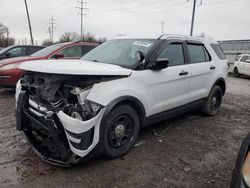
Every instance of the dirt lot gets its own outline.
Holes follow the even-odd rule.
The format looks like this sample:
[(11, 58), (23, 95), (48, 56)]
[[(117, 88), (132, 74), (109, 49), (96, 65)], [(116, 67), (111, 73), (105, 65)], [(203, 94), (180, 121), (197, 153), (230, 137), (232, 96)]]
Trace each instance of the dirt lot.
[(149, 187), (216, 187), (220, 188), (229, 186), (232, 171), (239, 147), (242, 141), (249, 131), (250, 119), (250, 78), (242, 78), (238, 79), (229, 77), (228, 82), (228, 89), (220, 113), (215, 117), (211, 118), (205, 116), (199, 112), (192, 112), (179, 117), (142, 130), (136, 147), (127, 155), (119, 159), (111, 160), (101, 157), (94, 159), (72, 168), (63, 168), (57, 167), (44, 163), (33, 153), (20, 134), (15, 129), (14, 106), (14, 93), (9, 91), (0, 91), (0, 187), (91, 187), (95, 188), (102, 187)]

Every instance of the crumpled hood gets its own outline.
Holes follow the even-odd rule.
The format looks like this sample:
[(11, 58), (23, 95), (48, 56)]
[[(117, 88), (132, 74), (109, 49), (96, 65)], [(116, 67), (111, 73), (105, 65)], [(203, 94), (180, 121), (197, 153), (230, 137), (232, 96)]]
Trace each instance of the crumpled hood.
[(128, 76), (131, 74), (132, 70), (120, 67), (121, 66), (116, 65), (108, 64), (97, 62), (92, 62), (81, 60), (40, 60), (36, 61), (31, 61), (23, 63), (18, 67), (23, 70), (30, 71), (44, 73), (60, 74), (75, 75), (117, 75)]

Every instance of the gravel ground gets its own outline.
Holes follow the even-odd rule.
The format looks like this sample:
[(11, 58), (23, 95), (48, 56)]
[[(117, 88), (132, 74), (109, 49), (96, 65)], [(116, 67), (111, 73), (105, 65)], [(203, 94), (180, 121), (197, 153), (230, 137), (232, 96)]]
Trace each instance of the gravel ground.
[(69, 168), (62, 168), (53, 166), (43, 162), (36, 156), (23, 139), (21, 134), (15, 130), (15, 126), (14, 109), (15, 105), (13, 92), (4, 90), (0, 90), (0, 187), (80, 187), (101, 188), (105, 187), (109, 188), (114, 187), (143, 187), (147, 188), (156, 187), (219, 187), (217, 188), (229, 187), (232, 171), (240, 144), (249, 131), (250, 119), (250, 78), (238, 78), (228, 77), (228, 89), (221, 109), (218, 115), (212, 118), (208, 117), (197, 111), (189, 113), (177, 118), (143, 129), (135, 148), (125, 156), (119, 159), (111, 160), (103, 157), (99, 157), (88, 161), (75, 167)]

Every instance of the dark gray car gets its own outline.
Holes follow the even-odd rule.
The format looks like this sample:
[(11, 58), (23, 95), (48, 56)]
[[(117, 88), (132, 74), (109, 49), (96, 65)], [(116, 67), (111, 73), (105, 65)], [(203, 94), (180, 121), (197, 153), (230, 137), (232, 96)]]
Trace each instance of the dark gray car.
[(14, 46), (10, 46), (1, 50), (0, 51), (0, 60), (8, 58), (18, 57), (23, 56), (28, 56), (44, 48), (43, 46), (39, 46), (25, 45), (12, 45)]

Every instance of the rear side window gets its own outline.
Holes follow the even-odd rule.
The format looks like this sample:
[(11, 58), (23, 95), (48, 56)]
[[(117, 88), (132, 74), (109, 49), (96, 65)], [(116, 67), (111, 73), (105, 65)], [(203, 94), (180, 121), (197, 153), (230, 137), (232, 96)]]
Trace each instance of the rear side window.
[(189, 44), (187, 45), (188, 47), (190, 58), (191, 63), (198, 63), (211, 61), (211, 58), (204, 46), (205, 45), (197, 44)]
[(44, 48), (40, 47), (28, 47), (27, 55), (30, 55)]
[(97, 46), (92, 46), (88, 45), (90, 46), (84, 45), (86, 46), (82, 46), (82, 52), (81, 56), (83, 56), (90, 51), (96, 47)]
[(167, 66), (172, 66), (183, 65), (185, 61), (184, 62), (184, 57), (183, 48), (181, 43), (173, 43), (175, 44), (170, 44), (165, 47), (158, 57), (159, 58), (168, 58), (169, 62), (169, 65)]
[(223, 60), (227, 58), (226, 57), (223, 52), (220, 46), (218, 45), (220, 44), (214, 44), (216, 43), (212, 44), (211, 45), (211, 46), (216, 54), (219, 58), (219, 59)]

